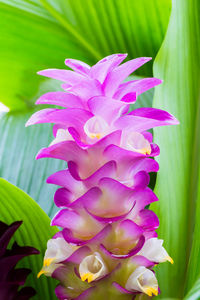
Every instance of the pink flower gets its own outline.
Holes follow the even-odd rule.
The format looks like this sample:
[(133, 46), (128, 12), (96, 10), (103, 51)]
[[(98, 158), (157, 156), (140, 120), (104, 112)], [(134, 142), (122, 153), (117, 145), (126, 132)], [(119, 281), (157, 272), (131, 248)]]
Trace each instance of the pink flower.
[(56, 294), (59, 299), (75, 299), (91, 297), (97, 293), (103, 296), (115, 293), (116, 298), (122, 294), (130, 295), (130, 300), (136, 293), (143, 293), (149, 296), (157, 295), (159, 291), (158, 282), (152, 269), (154, 265), (167, 260), (173, 262), (162, 245), (162, 241), (158, 240), (155, 230), (159, 227), (159, 221), (155, 213), (145, 207), (158, 199), (148, 186), (150, 172), (157, 172), (159, 168), (158, 164), (152, 157), (159, 155), (159, 148), (152, 140), (152, 135), (148, 130), (157, 126), (174, 125), (179, 124), (174, 116), (163, 110), (151, 108), (138, 108), (129, 113), (129, 105), (137, 100), (137, 96), (161, 83), (160, 79), (148, 78), (124, 82), (127, 77), (138, 68), (151, 59), (149, 58), (138, 58), (119, 65), (126, 58), (126, 54), (114, 54), (103, 59), (92, 67), (78, 60), (68, 59), (64, 63), (75, 71), (51, 69), (39, 72), (38, 74), (63, 81), (63, 91), (44, 94), (37, 100), (36, 104), (60, 105), (65, 109), (45, 109), (35, 113), (26, 124), (30, 125), (40, 123), (54, 123), (53, 129), (54, 139), (50, 145), (39, 152), (37, 158), (49, 157), (64, 160), (68, 163), (68, 169), (57, 172), (48, 178), (47, 182), (61, 187), (56, 191), (54, 199), (55, 203), (60, 209), (53, 219), (51, 224), (63, 228), (48, 243), (43, 266), (41, 273), (51, 276), (60, 280), (60, 284), (56, 289)]

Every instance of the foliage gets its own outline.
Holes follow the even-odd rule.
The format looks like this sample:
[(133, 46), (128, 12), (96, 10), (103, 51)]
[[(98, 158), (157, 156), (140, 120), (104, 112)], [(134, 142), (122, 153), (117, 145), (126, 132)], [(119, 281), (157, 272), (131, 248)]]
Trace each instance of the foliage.
[(155, 130), (155, 141), (159, 141), (161, 148), (161, 154), (158, 160), (160, 164), (160, 171), (157, 177), (155, 192), (161, 200), (160, 206), (155, 206), (161, 221), (159, 235), (164, 237), (167, 243), (167, 248), (174, 259), (175, 263), (173, 269), (167, 266), (160, 270), (163, 281), (162, 288), (168, 296), (183, 297), (185, 282), (185, 291), (192, 287), (199, 273), (200, 238), (199, 237), (199, 192), (198, 188), (199, 164), (199, 135), (198, 131), (200, 124), (199, 88), (200, 68), (200, 42), (200, 2), (195, 0), (191, 1), (176, 0), (173, 4), (172, 13), (168, 29), (165, 40), (156, 58), (154, 70), (155, 76), (164, 79), (164, 83), (161, 87), (157, 88), (154, 100), (154, 107), (158, 106), (167, 109), (175, 114), (180, 121), (180, 125), (175, 128), (166, 128), (161, 132), (160, 128)]

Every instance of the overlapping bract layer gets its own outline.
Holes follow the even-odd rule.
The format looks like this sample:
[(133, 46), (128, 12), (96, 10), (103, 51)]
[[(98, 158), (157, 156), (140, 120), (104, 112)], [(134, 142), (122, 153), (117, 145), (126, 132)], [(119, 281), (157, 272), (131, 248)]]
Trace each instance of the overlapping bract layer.
[(163, 241), (158, 239), (155, 231), (159, 225), (158, 217), (150, 210), (145, 207), (158, 199), (149, 187), (149, 172), (157, 172), (159, 167), (157, 162), (151, 158), (159, 154), (159, 148), (152, 140), (152, 135), (148, 130), (157, 126), (174, 125), (179, 123), (171, 114), (161, 110), (152, 108), (140, 108), (129, 112), (129, 105), (137, 100), (137, 96), (161, 83), (159, 79), (149, 78), (124, 82), (126, 78), (139, 67), (150, 60), (150, 58), (138, 58), (119, 65), (126, 58), (126, 54), (116, 54), (104, 58), (95, 65), (91, 67), (84, 63), (73, 59), (67, 59), (65, 64), (75, 71), (50, 69), (38, 73), (41, 75), (61, 80), (64, 91), (48, 93), (38, 99), (37, 104), (49, 104), (61, 106), (65, 109), (44, 109), (34, 114), (26, 124), (30, 125), (40, 123), (54, 123), (53, 132), (55, 138), (50, 145), (39, 152), (37, 158), (50, 157), (65, 160), (68, 164), (68, 169), (57, 172), (48, 178), (47, 183), (59, 185), (54, 198), (56, 205), (61, 208), (52, 221), (52, 225), (60, 226), (62, 230), (48, 242), (47, 249), (44, 260), (44, 265), (39, 275), (43, 273), (61, 280), (56, 290), (56, 294), (59, 299), (95, 299), (101, 299), (105, 296), (115, 299), (122, 294), (131, 299), (138, 293), (143, 293), (150, 296), (157, 295), (159, 291), (157, 279), (152, 269), (154, 265), (167, 260), (173, 261), (162, 246)]

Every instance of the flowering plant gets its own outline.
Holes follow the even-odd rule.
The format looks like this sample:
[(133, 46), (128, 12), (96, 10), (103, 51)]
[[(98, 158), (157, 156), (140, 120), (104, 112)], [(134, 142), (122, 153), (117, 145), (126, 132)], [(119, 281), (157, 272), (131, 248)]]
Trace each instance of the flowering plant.
[[(35, 299), (56, 300), (57, 298), (98, 300), (104, 297), (113, 300), (133, 299), (138, 300), (154, 297), (165, 300), (198, 300), (200, 296), (200, 245), (199, 230), (200, 226), (199, 137), (200, 115), (199, 111), (200, 45), (200, 0), (139, 0), (83, 0), (35, 0), (1, 0), (0, 5), (0, 64), (0, 177), (0, 221), (10, 225), (17, 220), (23, 220), (23, 224), (16, 232), (14, 237), (17, 244), (23, 247), (30, 245), (39, 250), (41, 254), (23, 258), (16, 267), (31, 270), (25, 284), (31, 289), (22, 289), (22, 281), (13, 275), (2, 282), (2, 287), (9, 296), (24, 298), (24, 293), (29, 291), (29, 298), (36, 291)], [(12, 257), (3, 256), (2, 261), (9, 262), (0, 271), (2, 278), (11, 267)], [(38, 123), (50, 123), (25, 128), (24, 124), (32, 116), (27, 125)], [(35, 162), (34, 157), (40, 148), (37, 158), (46, 158)], [(63, 68), (65, 57), (70, 57)], [(129, 62), (125, 54), (111, 53), (129, 53)], [(164, 126), (177, 124), (180, 120), (180, 126)], [(0, 289), (0, 299), (5, 296)]]
[(152, 135), (148, 130), (156, 126), (175, 125), (179, 122), (170, 114), (163, 110), (152, 108), (140, 108), (129, 112), (130, 104), (135, 102), (140, 94), (162, 82), (156, 78), (146, 78), (138, 80), (123, 82), (128, 76), (151, 59), (142, 57), (120, 64), (126, 58), (126, 54), (114, 54), (101, 60), (92, 67), (80, 61), (68, 59), (64, 62), (74, 71), (50, 69), (39, 72), (39, 74), (63, 81), (62, 87), (65, 92), (52, 92), (45, 94), (38, 99), (36, 104), (50, 104), (61, 106), (65, 109), (44, 109), (35, 113), (28, 121), (27, 125), (50, 122), (54, 124), (53, 131), (55, 138), (47, 148), (43, 148), (36, 158), (51, 157), (64, 160), (68, 163), (68, 168), (55, 173), (48, 178), (47, 182), (61, 186), (56, 192), (54, 199), (55, 203), (60, 209), (53, 219), (51, 224), (63, 228), (48, 242), (43, 267), (38, 276), (44, 274), (60, 280), (60, 284), (56, 289), (56, 294), (59, 299), (74, 299), (86, 294), (93, 299), (95, 294), (100, 299), (105, 296), (110, 297), (114, 295), (115, 299), (123, 294), (133, 296), (143, 292), (149, 296), (158, 295), (159, 291), (158, 283), (153, 268), (156, 264), (167, 261), (174, 262), (163, 247), (163, 240), (159, 240), (155, 231), (159, 225), (158, 219), (154, 212), (147, 209), (147, 205), (159, 200), (148, 186), (149, 182), (149, 173), (158, 171), (158, 163), (152, 158), (159, 155), (159, 148), (152, 140)]

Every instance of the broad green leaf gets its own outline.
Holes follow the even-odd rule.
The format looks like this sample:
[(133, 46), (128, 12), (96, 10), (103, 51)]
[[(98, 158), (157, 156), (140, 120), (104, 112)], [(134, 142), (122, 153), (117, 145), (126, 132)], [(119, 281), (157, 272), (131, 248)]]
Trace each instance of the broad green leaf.
[(184, 300), (196, 300), (200, 299), (200, 277), (195, 283), (192, 288), (184, 298)]
[(14, 235), (14, 239), (21, 245), (32, 246), (41, 251), (40, 255), (34, 255), (26, 258), (21, 261), (20, 266), (31, 268), (32, 272), (28, 277), (27, 284), (32, 286), (37, 290), (37, 294), (33, 299), (43, 299), (48, 300), (56, 299), (54, 292), (56, 282), (43, 276), (39, 281), (36, 277), (42, 265), (43, 257), (46, 247), (47, 240), (51, 238), (56, 233), (56, 229), (50, 226), (50, 219), (36, 203), (33, 199), (32, 199), (24, 192), (3, 179), (0, 179), (0, 220), (9, 224), (18, 220), (23, 220), (23, 223)]
[[(0, 101), (13, 110), (21, 110), (31, 107), (41, 83), (45, 79), (40, 76), (35, 75), (37, 71), (45, 68), (64, 68), (64, 59), (68, 57), (79, 59), (92, 64), (104, 56), (118, 52), (127, 52), (129, 55), (129, 59), (139, 56), (155, 56), (162, 42), (167, 25), (171, 6), (171, 0), (139, 0), (127, 0), (123, 1), (119, 0), (86, 0), (82, 1), (78, 0), (61, 0), (57, 1), (35, 0), (0, 0), (0, 26), (2, 32), (0, 36), (0, 78), (1, 82), (0, 93)], [(140, 74), (151, 75), (152, 71), (152, 64), (150, 63), (140, 69)]]
[[(197, 276), (197, 256), (199, 260), (200, 248), (199, 230), (200, 222), (199, 216), (200, 210), (200, 205), (198, 195), (199, 157), (199, 135), (198, 131), (200, 126), (200, 103), (199, 99), (200, 91), (200, 0), (173, 0), (172, 12), (166, 37), (156, 59), (154, 69), (154, 75), (164, 80), (164, 82), (160, 87), (156, 88), (154, 102), (154, 107), (165, 109), (176, 116), (181, 121), (179, 126), (154, 129), (155, 141), (159, 143), (161, 150), (161, 154), (158, 160), (160, 164), (160, 170), (158, 173), (155, 191), (161, 201), (152, 206), (156, 211), (160, 219), (159, 237), (165, 240), (164, 245), (169, 253), (174, 258), (174, 265), (167, 264), (159, 266), (159, 280), (161, 285), (162, 297), (177, 297), (183, 299), (185, 279), (192, 245), (194, 242), (193, 253), (190, 262), (190, 266), (188, 276), (188, 280), (192, 277), (193, 285)], [(195, 234), (193, 237), (194, 226), (195, 224)]]
[[(189, 263), (187, 271), (186, 292), (192, 288), (197, 278), (200, 278), (200, 227), (200, 222), (199, 218), (200, 212), (200, 178), (199, 174), (200, 166), (199, 157), (200, 141), (198, 137), (198, 133), (196, 133), (197, 137), (196, 138), (196, 151), (199, 153), (196, 153), (196, 157), (198, 157), (197, 161), (196, 170), (197, 174), (196, 175), (198, 178), (198, 183), (195, 179), (193, 183), (198, 185), (194, 187), (194, 194), (196, 202), (194, 205), (194, 210), (193, 214), (194, 222), (194, 232), (191, 238), (192, 240), (192, 248), (190, 256)], [(200, 297), (200, 279), (196, 283), (195, 287), (199, 286), (199, 299)], [(197, 115), (197, 120), (199, 120), (200, 119), (200, 115)], [(198, 123), (196, 128), (197, 132), (199, 130)], [(198, 114), (200, 113), (200, 109), (198, 108)]]
[(88, 57), (77, 45), (58, 22), (40, 5), (38, 1), (4, 1), (0, 0), (0, 25), (1, 29), (0, 42), (0, 79), (1, 83), (0, 90), (0, 101), (13, 110), (20, 110), (29, 108), (32, 104), (30, 100), (35, 99), (40, 83), (45, 79), (35, 73), (38, 71), (45, 68), (64, 68), (64, 61), (65, 57), (80, 58), (89, 62)]
[(31, 114), (31, 112), (25, 114), (21, 113), (13, 113), (5, 114), (0, 120), (0, 176), (8, 180), (13, 184), (24, 190), (26, 192), (33, 198), (51, 218), (55, 212), (55, 206), (53, 202), (53, 198), (56, 187), (52, 185), (47, 185), (46, 180), (48, 176), (57, 171), (66, 168), (66, 163), (57, 160), (47, 159), (35, 160), (35, 157), (40, 148), (47, 147), (53, 138), (52, 133), (52, 127), (48, 124), (42, 124), (25, 128), (25, 124)]
[[(167, 27), (171, 4), (171, 0), (139, 0), (141, 1), (133, 0), (99, 0), (75, 0), (62, 0), (58, 1), (46, 0), (39, 0), (54, 18), (59, 21), (67, 31), (76, 37), (81, 44), (80, 36), (84, 38), (99, 53), (101, 57), (114, 53), (121, 52), (127, 52), (130, 58), (141, 56), (150, 56), (155, 57), (163, 39), (165, 31)], [(142, 73), (151, 74), (152, 66), (151, 64), (144, 66)]]

